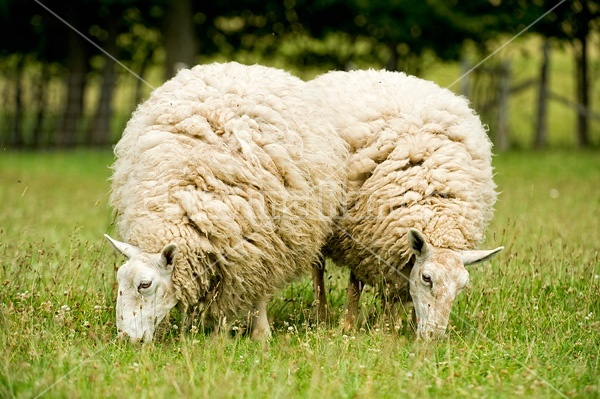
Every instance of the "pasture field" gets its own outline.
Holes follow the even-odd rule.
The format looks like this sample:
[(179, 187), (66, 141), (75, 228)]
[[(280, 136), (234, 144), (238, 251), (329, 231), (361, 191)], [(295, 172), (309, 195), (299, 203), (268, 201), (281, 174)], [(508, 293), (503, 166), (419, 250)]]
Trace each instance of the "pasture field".
[(182, 335), (177, 314), (173, 315), (158, 341), (140, 348), (115, 340), (115, 268), (122, 261), (103, 240), (102, 233), (114, 233), (108, 199), (111, 152), (15, 153), (0, 151), (0, 398), (182, 397), (249, 398), (383, 398), (387, 397), (504, 398), (600, 398), (600, 157), (598, 152), (561, 151), (543, 152), (516, 152), (498, 155), (494, 158), (500, 195), (485, 247), (506, 246), (505, 250), (489, 263), (471, 267), (471, 288), (461, 294), (454, 306), (447, 339), (429, 343), (417, 342), (407, 321), (396, 327), (377, 317), (378, 299), (368, 291), (362, 302), (361, 329), (345, 335), (338, 324), (345, 298), (346, 272), (329, 265), (328, 283), (332, 319), (318, 326), (313, 315), (311, 284), (308, 276), (279, 293), (270, 306), (275, 336), (267, 346), (242, 337), (213, 336), (196, 327)]

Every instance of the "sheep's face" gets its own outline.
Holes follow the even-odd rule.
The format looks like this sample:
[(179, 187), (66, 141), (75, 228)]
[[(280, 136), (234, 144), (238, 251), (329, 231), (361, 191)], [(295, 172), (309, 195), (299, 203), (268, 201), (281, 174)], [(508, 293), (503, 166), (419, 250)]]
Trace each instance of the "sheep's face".
[(117, 274), (118, 290), (116, 308), (118, 337), (127, 337), (134, 343), (151, 341), (157, 326), (177, 303), (172, 277), (174, 261), (178, 251), (177, 245), (171, 244), (164, 247), (161, 253), (155, 254), (146, 253), (134, 246), (114, 240), (107, 235), (105, 236), (116, 249), (128, 258), (127, 262), (119, 268)]
[(408, 236), (411, 248), (415, 256), (415, 262), (410, 275), (410, 291), (415, 311), (417, 327), (417, 336), (423, 339), (436, 338), (444, 335), (447, 327), (452, 306), (455, 298), (467, 285), (469, 281), (469, 274), (464, 266), (490, 259), (503, 249), (503, 246), (490, 251), (454, 251), (447, 249), (437, 248), (427, 243), (422, 234), (418, 230), (410, 229)]

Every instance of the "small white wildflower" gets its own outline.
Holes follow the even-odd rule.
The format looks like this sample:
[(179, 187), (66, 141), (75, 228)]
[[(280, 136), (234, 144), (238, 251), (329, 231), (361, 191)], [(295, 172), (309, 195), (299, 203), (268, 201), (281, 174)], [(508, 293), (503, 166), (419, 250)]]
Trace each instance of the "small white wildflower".
[(24, 300), (29, 299), (30, 295), (30, 293), (27, 289), (26, 291), (19, 293), (17, 293), (17, 298), (20, 300)]

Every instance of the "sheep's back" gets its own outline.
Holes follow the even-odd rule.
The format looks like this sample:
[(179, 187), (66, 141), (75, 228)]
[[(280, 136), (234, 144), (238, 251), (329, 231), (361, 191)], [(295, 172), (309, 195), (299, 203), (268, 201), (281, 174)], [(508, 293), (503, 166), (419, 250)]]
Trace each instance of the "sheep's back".
[(210, 293), (218, 293), (213, 310), (231, 317), (260, 297), (270, 294), (309, 269), (332, 228), (331, 221), (339, 209), (343, 196), (344, 170), (338, 167), (346, 158), (346, 145), (328, 125), (316, 122), (305, 116), (321, 112), (304, 98), (304, 83), (282, 71), (270, 68), (229, 63), (205, 65), (185, 70), (159, 88), (135, 111), (115, 149), (116, 159), (113, 168), (111, 203), (117, 213), (117, 227), (123, 239), (149, 252), (158, 252), (166, 243), (175, 242), (181, 247), (183, 255), (175, 266), (174, 278), (183, 304), (193, 305)]
[(332, 116), (341, 136), (349, 143), (351, 151), (348, 164), (348, 208), (327, 248), (336, 262), (350, 267), (363, 281), (373, 284), (388, 281), (395, 285), (406, 286), (406, 279), (398, 274), (411, 258), (406, 236), (409, 228), (415, 227), (421, 230), (435, 246), (457, 249), (473, 248), (483, 240), (485, 228), (492, 216), (496, 195), (491, 162), (491, 143), (477, 115), (470, 109), (467, 100), (430, 82), (400, 73), (369, 70), (370, 71), (333, 72), (320, 76), (310, 83), (313, 89), (322, 92), (336, 111)]

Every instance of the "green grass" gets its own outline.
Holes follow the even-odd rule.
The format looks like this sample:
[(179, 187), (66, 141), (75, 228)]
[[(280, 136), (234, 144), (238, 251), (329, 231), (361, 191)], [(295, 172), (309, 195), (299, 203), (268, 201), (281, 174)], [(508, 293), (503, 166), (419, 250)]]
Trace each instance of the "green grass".
[[(308, 277), (281, 292), (270, 306), (275, 335), (269, 346), (243, 338), (214, 337), (197, 330), (183, 335), (173, 327), (153, 344), (138, 348), (114, 340), (115, 267), (121, 261), (102, 240), (102, 234), (111, 230), (111, 213), (107, 206), (111, 154), (91, 152), (33, 154), (2, 152), (0, 161), (0, 398), (59, 397), (222, 397), (299, 398), (304, 397), (359, 398), (408, 396), (461, 398), (494, 397), (587, 398), (600, 397), (598, 358), (600, 351), (600, 164), (597, 152), (518, 152), (499, 155), (494, 160), (501, 194), (485, 246), (505, 245), (506, 249), (490, 263), (471, 268), (471, 288), (461, 295), (454, 307), (448, 339), (429, 344), (416, 342), (410, 328), (389, 326), (372, 311), (379, 302), (368, 292), (363, 302), (363, 328), (346, 336), (337, 324), (344, 298), (346, 272), (335, 269), (328, 273), (333, 322), (316, 327), (311, 306), (312, 296)], [(177, 314), (171, 321), (177, 326)]]

